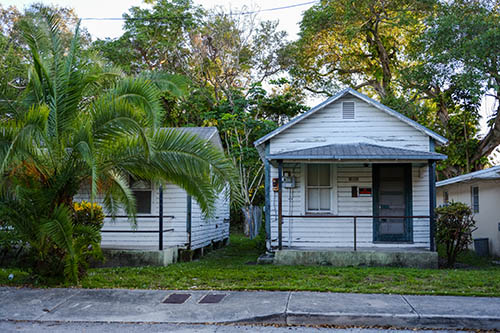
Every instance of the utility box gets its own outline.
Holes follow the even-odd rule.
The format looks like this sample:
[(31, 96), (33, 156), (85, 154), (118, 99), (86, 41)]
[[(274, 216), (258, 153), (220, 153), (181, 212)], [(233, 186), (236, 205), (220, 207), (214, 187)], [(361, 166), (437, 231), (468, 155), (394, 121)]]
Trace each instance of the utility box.
[(485, 257), (488, 257), (489, 255), (489, 239), (487, 238), (477, 238), (479, 239), (474, 239), (474, 249), (477, 255)]

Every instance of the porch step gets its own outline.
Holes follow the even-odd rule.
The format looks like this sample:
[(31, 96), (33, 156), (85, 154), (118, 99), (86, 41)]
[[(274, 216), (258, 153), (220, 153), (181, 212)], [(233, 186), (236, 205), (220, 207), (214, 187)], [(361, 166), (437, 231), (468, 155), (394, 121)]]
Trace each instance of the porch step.
[(330, 250), (311, 250), (285, 249), (275, 252), (274, 263), (280, 265), (319, 265), (343, 267), (356, 266), (365, 266), (369, 267), (374, 266), (404, 267), (421, 268), (438, 268), (438, 256), (437, 252), (425, 251), (400, 251), (393, 249), (384, 250), (380, 249), (374, 250), (363, 250), (359, 251), (334, 249)]
[(275, 255), (274, 253), (266, 252), (266, 253), (258, 257), (257, 262), (259, 264), (273, 264), (274, 262)]

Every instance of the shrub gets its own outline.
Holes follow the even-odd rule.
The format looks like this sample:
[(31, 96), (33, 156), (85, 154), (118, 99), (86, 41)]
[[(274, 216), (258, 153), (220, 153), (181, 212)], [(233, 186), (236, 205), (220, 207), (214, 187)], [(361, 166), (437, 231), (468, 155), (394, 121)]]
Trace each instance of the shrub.
[(96, 229), (100, 231), (103, 225), (105, 216), (102, 208), (99, 204), (95, 203), (91, 203), (86, 201), (80, 202), (73, 202), (73, 213), (74, 221), (75, 225), (79, 225), (88, 226)]
[(466, 204), (458, 202), (453, 202), (448, 205), (436, 209), (437, 219), (437, 229), (436, 238), (437, 242), (445, 247), (447, 259), (447, 267), (453, 267), (459, 254), (467, 249), (472, 242), (472, 232), (476, 229), (471, 208)]

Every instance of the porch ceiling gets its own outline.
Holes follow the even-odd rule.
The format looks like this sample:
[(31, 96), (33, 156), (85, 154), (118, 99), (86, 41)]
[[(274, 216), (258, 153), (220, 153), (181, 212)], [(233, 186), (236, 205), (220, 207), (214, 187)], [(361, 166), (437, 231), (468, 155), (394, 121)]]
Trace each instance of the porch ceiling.
[(276, 160), (406, 160), (443, 160), (447, 158), (446, 155), (433, 152), (418, 151), (406, 149), (387, 147), (365, 143), (354, 143), (352, 144), (333, 144), (303, 149), (284, 152), (268, 155), (266, 158), (271, 161)]

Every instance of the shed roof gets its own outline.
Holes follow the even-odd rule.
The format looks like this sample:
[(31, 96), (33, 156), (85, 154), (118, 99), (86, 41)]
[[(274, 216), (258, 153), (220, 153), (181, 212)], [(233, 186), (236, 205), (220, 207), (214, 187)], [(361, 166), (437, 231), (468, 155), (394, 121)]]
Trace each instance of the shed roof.
[(447, 158), (446, 155), (433, 152), (418, 151), (398, 148), (388, 147), (364, 143), (354, 143), (350, 144), (333, 144), (322, 146), (271, 154), (266, 157), (270, 160), (276, 160), (280, 159), (285, 160), (386, 160), (390, 159), (401, 160), (443, 160)]
[(312, 108), (308, 111), (296, 117), (286, 124), (279, 127), (273, 131), (254, 142), (254, 146), (258, 146), (290, 127), (341, 98), (347, 94), (350, 94), (383, 111), (395, 117), (436, 140), (436, 142), (443, 145), (448, 143), (447, 139), (431, 130), (396, 111), (357, 91), (351, 88), (346, 88), (323, 102)]
[(500, 179), (500, 166), (495, 166), (490, 168), (474, 172), (469, 173), (437, 182), (436, 185), (438, 187), (447, 185), (455, 183), (462, 182), (470, 181), (478, 179)]

